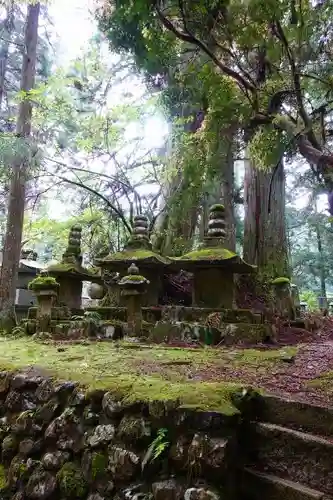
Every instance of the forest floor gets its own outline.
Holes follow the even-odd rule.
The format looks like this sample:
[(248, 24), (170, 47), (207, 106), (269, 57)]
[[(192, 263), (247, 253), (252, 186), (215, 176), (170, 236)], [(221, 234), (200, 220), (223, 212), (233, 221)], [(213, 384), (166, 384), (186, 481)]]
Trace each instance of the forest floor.
[(235, 411), (231, 402), (231, 394), (237, 389), (243, 387), (252, 387), (268, 393), (316, 404), (333, 406), (333, 330), (330, 322), (327, 326), (315, 334), (309, 334), (303, 331), (286, 330), (281, 337), (281, 345), (268, 347), (263, 345), (246, 347), (209, 347), (193, 348), (136, 344), (127, 342), (60, 342), (48, 343), (36, 342), (29, 338), (11, 339), (0, 338), (0, 370), (18, 369), (31, 366), (42, 372), (63, 380), (72, 380), (90, 389), (102, 388), (117, 392), (122, 397), (134, 400), (178, 400), (183, 404), (204, 408), (217, 409), (226, 413)]

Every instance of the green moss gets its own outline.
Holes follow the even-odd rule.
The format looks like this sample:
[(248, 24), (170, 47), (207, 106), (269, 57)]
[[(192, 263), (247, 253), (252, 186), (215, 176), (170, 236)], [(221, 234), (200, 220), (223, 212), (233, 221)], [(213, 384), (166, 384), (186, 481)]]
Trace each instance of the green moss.
[(132, 261), (134, 262), (142, 260), (148, 260), (152, 259), (165, 265), (169, 264), (169, 259), (162, 256), (150, 250), (144, 249), (134, 249), (132, 250), (126, 250), (110, 254), (103, 259), (97, 259), (97, 262), (112, 262), (119, 263), (124, 262), (124, 264)]
[(251, 349), (240, 350), (235, 353), (234, 359), (238, 362), (240, 366), (247, 366), (251, 365), (255, 367), (259, 367), (265, 364), (269, 364), (278, 362), (286, 358), (290, 358), (296, 355), (298, 351), (298, 347), (293, 346), (291, 347), (286, 347), (282, 349), (266, 351)]
[(100, 275), (101, 271), (99, 267), (91, 266), (92, 267), (87, 267), (86, 269), (89, 273), (93, 275), (98, 276)]
[(91, 465), (91, 470), (92, 480), (94, 481), (100, 478), (104, 475), (108, 465), (108, 458), (105, 454), (101, 453), (93, 453)]
[[(224, 367), (239, 369), (250, 374), (252, 382), (258, 376), (259, 387), (261, 380), (259, 373), (263, 371), (269, 375), (275, 364), (282, 363), (281, 359), (286, 356), (286, 349), (276, 349), (272, 350), (208, 348), (202, 349), (185, 349), (162, 346), (137, 345), (130, 342), (120, 342), (114, 343), (104, 342), (66, 345), (63, 352), (59, 353), (57, 344), (52, 343), (48, 344), (35, 342), (30, 338), (12, 340), (0, 338), (0, 370), (14, 370), (33, 365), (38, 367), (58, 380), (71, 380), (79, 383), (82, 388), (90, 391), (96, 389), (107, 390), (115, 394), (116, 398), (125, 399), (129, 401), (177, 401), (181, 404), (188, 405), (203, 409), (214, 409), (226, 414), (233, 414), (237, 411), (230, 398), (234, 390), (249, 384), (245, 378), (231, 384), (229, 379), (223, 380)], [(188, 374), (192, 372), (197, 373), (221, 373), (220, 378), (213, 377), (214, 382), (201, 382), (200, 378), (191, 380)], [(184, 362), (187, 366), (186, 373), (181, 369)]]
[(38, 276), (30, 282), (28, 286), (29, 290), (39, 290), (54, 289), (59, 287), (59, 284), (54, 277), (48, 276)]
[(225, 211), (225, 208), (223, 204), (215, 204), (211, 206), (209, 210), (211, 212)]
[(28, 469), (26, 464), (24, 463), (20, 463), (18, 466), (18, 477), (21, 478), (25, 477), (27, 475)]
[(333, 391), (333, 371), (328, 371), (317, 377), (309, 381), (308, 384), (311, 387), (316, 387), (322, 390), (326, 393), (330, 395), (332, 395)]
[(146, 281), (146, 278), (144, 276), (140, 275), (128, 275), (127, 274), (126, 279), (130, 281), (137, 282)]
[(55, 264), (48, 267), (47, 270), (48, 273), (57, 275), (58, 274), (75, 274), (79, 276), (89, 276), (87, 277), (94, 276), (94, 275), (89, 272), (89, 271), (78, 264), (62, 262)]
[(192, 251), (180, 257), (175, 258), (175, 260), (206, 260), (210, 261), (221, 260), (227, 260), (237, 258), (237, 254), (227, 249), (223, 248), (215, 247), (217, 248), (204, 248)]
[(84, 478), (82, 472), (81, 468), (73, 462), (66, 462), (57, 474), (57, 480), (61, 491), (63, 495), (67, 498), (81, 498), (85, 496), (87, 492), (88, 488)]
[(271, 283), (274, 285), (285, 284), (290, 284), (290, 279), (286, 277), (278, 277), (271, 281)]
[(0, 491), (6, 488), (7, 486), (7, 484), (6, 471), (4, 466), (0, 464)]

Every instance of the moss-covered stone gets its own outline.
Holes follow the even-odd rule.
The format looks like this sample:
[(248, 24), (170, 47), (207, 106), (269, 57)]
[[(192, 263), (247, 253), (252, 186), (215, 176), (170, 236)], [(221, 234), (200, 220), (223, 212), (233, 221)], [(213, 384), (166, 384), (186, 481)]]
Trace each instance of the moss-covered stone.
[(47, 271), (51, 274), (61, 274), (65, 273), (70, 274), (85, 275), (89, 276), (90, 272), (86, 269), (85, 269), (81, 266), (79, 264), (66, 262), (59, 262), (48, 267)]
[(34, 320), (24, 320), (22, 323), (22, 325), (24, 329), (26, 335), (32, 335), (36, 333), (36, 321)]
[(146, 249), (138, 248), (132, 249), (127, 249), (123, 251), (117, 252), (110, 254), (103, 259), (97, 259), (97, 262), (101, 263), (104, 262), (124, 263), (124, 267), (128, 265), (129, 263), (144, 260), (150, 261), (151, 260), (155, 260), (160, 263), (165, 265), (169, 264), (169, 259), (158, 254), (150, 250)]
[(222, 323), (219, 328), (222, 333), (222, 336), (224, 340), (224, 343), (228, 345), (233, 344), (240, 342), (253, 344), (260, 343), (269, 339), (274, 336), (270, 325), (262, 324), (253, 324), (253, 325), (246, 323), (232, 323), (228, 324), (226, 323)]
[(81, 469), (78, 465), (73, 462), (66, 462), (57, 474), (57, 479), (60, 490), (66, 498), (82, 498), (87, 494), (88, 486), (85, 480)]
[(228, 260), (237, 257), (237, 254), (225, 248), (217, 247), (213, 248), (202, 248), (188, 253), (180, 257), (175, 258), (174, 260), (205, 260), (209, 261), (222, 260)]
[(93, 481), (96, 481), (102, 478), (105, 473), (106, 470), (108, 465), (108, 458), (106, 454), (100, 452), (96, 452), (92, 454), (91, 465), (91, 477)]
[(25, 459), (18, 455), (12, 459), (9, 469), (7, 477), (9, 486), (14, 488), (18, 483), (18, 482), (27, 480), (29, 476), (28, 468)]
[(271, 283), (274, 285), (281, 285), (290, 284), (290, 279), (286, 277), (278, 277), (271, 281)]
[[(127, 281), (136, 282), (145, 282), (146, 280), (144, 276), (140, 275), (130, 275), (126, 276)], [(124, 277), (123, 279), (125, 279)]]
[(33, 280), (29, 283), (28, 288), (33, 291), (46, 290), (50, 289), (53, 290), (59, 288), (59, 284), (54, 277), (48, 276), (38, 276)]
[(209, 211), (212, 212), (221, 212), (225, 211), (225, 208), (223, 204), (214, 204), (210, 207)]
[(6, 470), (4, 466), (0, 464), (0, 492), (7, 487), (7, 479)]
[(150, 437), (151, 433), (150, 423), (143, 418), (139, 416), (124, 416), (121, 421), (118, 430), (118, 436), (122, 439), (128, 440), (132, 442), (135, 440), (139, 440), (145, 438)]

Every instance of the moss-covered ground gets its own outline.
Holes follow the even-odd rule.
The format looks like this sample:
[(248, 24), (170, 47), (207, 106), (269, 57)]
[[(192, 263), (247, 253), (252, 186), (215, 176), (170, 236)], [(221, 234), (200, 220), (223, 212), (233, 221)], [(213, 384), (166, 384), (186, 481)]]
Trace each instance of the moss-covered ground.
[(239, 347), (221, 348), (187, 348), (147, 345), (122, 342), (41, 343), (28, 338), (12, 339), (0, 337), (0, 370), (13, 370), (32, 366), (61, 380), (73, 380), (88, 390), (99, 388), (109, 390), (119, 397), (132, 401), (171, 400), (187, 406), (220, 411), (226, 414), (233, 414), (237, 411), (232, 402), (232, 394), (242, 387), (250, 387), (285, 397), (308, 401), (312, 403), (333, 405), (333, 342), (329, 336), (325, 339), (303, 339), (303, 343), (294, 346), (275, 348), (243, 348)]
[(103, 388), (114, 392), (120, 397), (130, 400), (176, 400), (185, 405), (205, 409), (215, 409), (230, 415), (236, 411), (231, 401), (232, 395), (236, 390), (247, 385), (260, 388), (260, 376), (265, 377), (278, 368), (283, 368), (287, 360), (296, 354), (297, 348), (293, 347), (269, 350), (205, 348), (197, 349), (156, 346), (144, 346), (136, 344), (103, 342), (93, 343), (57, 343), (49, 344), (37, 342), (29, 338), (11, 339), (0, 338), (0, 370), (15, 369), (31, 366), (44, 370), (60, 380), (72, 380), (89, 389)]

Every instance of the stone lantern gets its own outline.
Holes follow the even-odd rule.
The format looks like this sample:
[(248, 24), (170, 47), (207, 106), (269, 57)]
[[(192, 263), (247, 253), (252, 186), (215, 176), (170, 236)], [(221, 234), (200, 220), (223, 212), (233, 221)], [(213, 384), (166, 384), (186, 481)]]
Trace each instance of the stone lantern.
[(140, 275), (138, 267), (133, 262), (128, 269), (128, 274), (121, 279), (118, 284), (121, 289), (122, 296), (126, 299), (127, 307), (127, 319), (128, 329), (131, 336), (140, 336), (142, 331), (142, 295), (146, 293), (147, 285), (149, 285), (149, 281), (144, 276)]
[(37, 277), (29, 283), (29, 289), (35, 294), (38, 304), (36, 317), (37, 321), (37, 332), (46, 332), (50, 330), (52, 307), (57, 298), (59, 288), (59, 284), (54, 278), (49, 276), (45, 273), (41, 273), (41, 275)]

